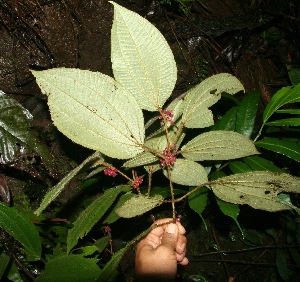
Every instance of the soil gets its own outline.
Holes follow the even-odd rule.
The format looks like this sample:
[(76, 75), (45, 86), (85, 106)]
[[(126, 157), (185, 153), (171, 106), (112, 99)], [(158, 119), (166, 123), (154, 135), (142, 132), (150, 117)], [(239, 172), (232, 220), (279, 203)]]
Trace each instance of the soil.
[[(33, 127), (47, 136), (47, 142), (56, 161), (56, 171), (50, 175), (37, 177), (35, 168), (29, 166), (28, 160), (13, 168), (8, 165), (1, 165), (0, 169), (11, 189), (13, 197), (30, 189), (37, 188), (40, 193), (32, 195), (39, 202), (47, 187), (59, 179), (90, 152), (68, 141), (52, 126), (45, 98), (41, 93), (29, 69), (47, 69), (57, 67), (68, 67), (93, 70), (112, 75), (110, 56), (110, 32), (113, 16), (112, 5), (105, 0), (2, 0), (0, 6), (0, 89), (16, 99), (34, 115)], [(178, 69), (178, 79), (173, 97), (178, 96), (204, 78), (213, 74), (223, 72), (231, 73), (239, 78), (247, 91), (259, 91), (261, 95), (261, 110), (280, 87), (290, 85), (287, 65), (299, 65), (300, 37), (299, 19), (300, 5), (297, 1), (222, 0), (206, 1), (185, 1), (188, 8), (186, 15), (175, 5), (161, 5), (159, 1), (120, 0), (116, 2), (138, 13), (156, 25), (166, 38), (174, 53)], [(258, 250), (250, 252), (238, 252), (230, 256), (225, 253), (216, 253), (204, 261), (204, 253), (223, 250), (240, 250), (245, 248), (245, 244), (236, 225), (226, 220), (217, 228), (217, 214), (208, 212), (207, 216), (208, 232), (204, 228), (198, 216), (196, 220), (186, 220), (188, 232), (190, 265), (180, 274), (186, 277), (190, 275), (191, 281), (235, 281), (270, 281), (275, 271), (273, 251)], [(64, 205), (79, 191), (75, 182), (59, 199)], [(256, 234), (250, 236), (261, 238), (263, 245), (268, 245), (273, 239), (255, 230)], [(129, 263), (124, 262), (124, 273), (132, 271), (132, 254)], [(253, 216), (253, 222), (248, 219), (244, 222), (258, 224)], [(280, 281), (276, 273), (274, 281)], [(192, 213), (186, 216), (196, 218)], [(271, 216), (271, 220), (277, 219)]]

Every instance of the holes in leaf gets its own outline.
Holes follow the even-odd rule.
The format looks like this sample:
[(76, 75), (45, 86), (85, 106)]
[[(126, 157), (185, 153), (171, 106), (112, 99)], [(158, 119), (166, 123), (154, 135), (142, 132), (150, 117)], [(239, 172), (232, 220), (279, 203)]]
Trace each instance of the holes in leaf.
[(265, 195), (267, 195), (271, 193), (271, 191), (267, 190), (263, 193), (265, 193)]
[(244, 199), (245, 198), (244, 195), (240, 195), (239, 197), (240, 199)]

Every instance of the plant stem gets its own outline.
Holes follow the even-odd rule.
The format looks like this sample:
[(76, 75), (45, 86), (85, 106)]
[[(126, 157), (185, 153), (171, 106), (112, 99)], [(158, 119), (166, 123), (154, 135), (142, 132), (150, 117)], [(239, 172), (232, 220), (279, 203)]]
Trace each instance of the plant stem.
[[(174, 203), (179, 202), (183, 200), (187, 197), (195, 192), (201, 188), (205, 186), (208, 186), (212, 184), (213, 183), (215, 183), (215, 181), (211, 182), (208, 182), (204, 183), (201, 185), (195, 188), (187, 193), (181, 197), (177, 199), (171, 200), (173, 202), (174, 200)], [(167, 202), (171, 202), (169, 201), (164, 201)]]
[(148, 193), (147, 191), (148, 197), (150, 197), (151, 190), (152, 180), (152, 171), (149, 170), (148, 175)]
[(173, 185), (171, 177), (171, 170), (169, 166), (167, 168), (169, 181), (170, 183), (170, 189), (171, 197), (172, 211), (172, 215), (173, 221), (175, 224), (176, 219), (176, 215), (175, 204), (174, 192)]
[(262, 132), (263, 126), (264, 128), (265, 123), (263, 123), (257, 135), (253, 141), (255, 144), (256, 141), (260, 136)]

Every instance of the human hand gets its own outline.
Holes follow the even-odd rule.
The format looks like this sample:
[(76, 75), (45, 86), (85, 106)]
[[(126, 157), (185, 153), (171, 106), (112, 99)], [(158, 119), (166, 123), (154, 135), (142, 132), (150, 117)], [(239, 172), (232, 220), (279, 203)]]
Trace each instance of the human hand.
[(186, 253), (186, 246), (187, 240), (185, 236), (185, 229), (179, 222), (171, 223), (173, 219), (167, 218), (158, 220), (154, 223), (159, 226), (150, 231), (144, 239), (140, 241), (137, 247), (135, 263), (136, 275), (137, 280), (150, 281), (171, 281), (175, 279), (177, 271), (177, 264), (187, 265), (189, 260), (185, 257)]

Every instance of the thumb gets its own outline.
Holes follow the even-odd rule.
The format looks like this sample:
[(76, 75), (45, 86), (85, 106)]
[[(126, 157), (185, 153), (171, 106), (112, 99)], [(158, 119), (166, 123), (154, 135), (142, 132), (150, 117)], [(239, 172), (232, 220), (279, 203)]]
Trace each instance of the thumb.
[(178, 238), (178, 228), (176, 224), (172, 223), (170, 223), (166, 228), (161, 240), (161, 245), (169, 248), (175, 251)]

